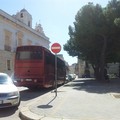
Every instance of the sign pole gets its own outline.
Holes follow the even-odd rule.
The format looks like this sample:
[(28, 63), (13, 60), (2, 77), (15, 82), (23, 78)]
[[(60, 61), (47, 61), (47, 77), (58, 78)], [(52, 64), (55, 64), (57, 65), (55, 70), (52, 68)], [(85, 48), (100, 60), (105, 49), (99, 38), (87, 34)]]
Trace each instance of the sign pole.
[(51, 49), (54, 54), (55, 52), (55, 94), (57, 97), (57, 52), (58, 54), (61, 50), (61, 45), (58, 43), (54, 43), (53, 45), (52, 43)]
[(57, 97), (57, 54), (55, 52), (55, 91)]

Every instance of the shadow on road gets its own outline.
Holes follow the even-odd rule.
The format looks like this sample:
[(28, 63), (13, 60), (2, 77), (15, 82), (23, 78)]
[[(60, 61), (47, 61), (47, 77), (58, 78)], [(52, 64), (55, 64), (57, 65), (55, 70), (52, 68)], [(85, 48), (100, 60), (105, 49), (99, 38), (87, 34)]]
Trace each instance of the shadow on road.
[(44, 105), (40, 105), (36, 107), (44, 109), (52, 108), (53, 106), (49, 104), (51, 103), (55, 100), (57, 96), (56, 96), (46, 104)]
[(22, 91), (20, 91), (21, 101), (26, 101), (32, 99), (33, 99), (42, 95), (52, 90), (52, 88), (45, 88), (47, 89), (44, 88), (42, 89), (33, 89), (35, 90), (26, 89)]
[(110, 82), (108, 83), (99, 82), (93, 79), (86, 79), (88, 78), (84, 79), (86, 78), (81, 79), (83, 78), (72, 81), (70, 84), (63, 85), (66, 87), (73, 87), (73, 89), (81, 91), (84, 91), (92, 93), (96, 93), (101, 94), (114, 92), (115, 93), (120, 93), (120, 79), (110, 79)]
[(10, 116), (16, 112), (17, 108), (11, 107), (9, 108), (0, 108), (0, 118)]

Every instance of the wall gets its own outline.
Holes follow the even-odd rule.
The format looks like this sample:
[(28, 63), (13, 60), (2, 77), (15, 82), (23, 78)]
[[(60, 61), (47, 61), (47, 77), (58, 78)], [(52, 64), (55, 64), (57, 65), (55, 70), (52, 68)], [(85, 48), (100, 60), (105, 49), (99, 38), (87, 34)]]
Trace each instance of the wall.
[(48, 50), (50, 42), (48, 37), (47, 37), (43, 34), (39, 33), (32, 28), (28, 26), (16, 19), (12, 16), (1, 10), (0, 11), (0, 72), (4, 72), (9, 74), (11, 75), (14, 71), (14, 59), (16, 47), (22, 45), (28, 45), (28, 43), (32, 44), (33, 45), (40, 45), (46, 47)]

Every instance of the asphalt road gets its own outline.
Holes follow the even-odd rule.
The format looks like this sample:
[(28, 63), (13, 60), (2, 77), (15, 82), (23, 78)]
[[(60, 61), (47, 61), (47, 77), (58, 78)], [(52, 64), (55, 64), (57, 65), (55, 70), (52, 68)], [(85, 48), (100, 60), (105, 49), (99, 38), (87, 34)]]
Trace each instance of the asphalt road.
[(18, 88), (20, 92), (21, 97), (21, 101), (20, 105), (18, 109), (12, 108), (8, 108), (0, 109), (0, 120), (20, 120), (19, 115), (19, 108), (23, 107), (24, 105), (30, 102), (36, 98), (39, 97), (47, 92), (51, 90), (52, 89), (44, 89), (30, 90), (25, 87), (18, 87)]

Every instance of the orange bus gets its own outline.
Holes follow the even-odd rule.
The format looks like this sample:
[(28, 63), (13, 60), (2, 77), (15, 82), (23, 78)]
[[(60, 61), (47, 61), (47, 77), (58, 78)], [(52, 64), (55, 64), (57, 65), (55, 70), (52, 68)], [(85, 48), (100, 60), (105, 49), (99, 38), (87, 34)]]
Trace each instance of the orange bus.
[[(21, 47), (17, 47), (16, 52), (15, 58), (14, 73), (14, 78), (16, 82), (14, 83), (18, 86), (24, 86), (30, 88), (30, 89), (38, 87), (54, 87), (55, 83), (55, 55), (54, 55), (47, 49), (41, 46), (19, 46)], [(65, 62), (61, 59), (57, 57), (57, 84), (63, 84), (65, 83), (66, 75), (66, 69)]]

